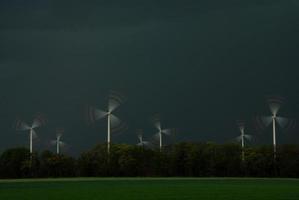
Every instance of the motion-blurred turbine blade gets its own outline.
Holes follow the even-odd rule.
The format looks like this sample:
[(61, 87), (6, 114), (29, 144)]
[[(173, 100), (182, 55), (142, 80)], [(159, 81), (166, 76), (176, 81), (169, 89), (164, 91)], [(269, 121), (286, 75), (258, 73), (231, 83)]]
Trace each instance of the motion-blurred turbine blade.
[(62, 148), (63, 147), (66, 145), (64, 142), (60, 141), (59, 144)]
[(38, 119), (34, 119), (33, 123), (31, 128), (33, 128), (31, 129), (37, 128), (41, 126), (42, 126), (42, 124), (40, 120)]
[(279, 111), (281, 106), (279, 102), (270, 102), (269, 105), (271, 112), (273, 115), (277, 115), (278, 111)]
[(242, 134), (244, 134), (245, 130), (245, 127), (244, 126), (240, 126), (239, 129)]
[(57, 139), (61, 139), (62, 135), (63, 134), (59, 133), (57, 135)]
[(263, 123), (266, 127), (270, 125), (272, 122), (272, 117), (270, 116), (264, 116), (262, 117), (261, 118), (261, 119)]
[(119, 93), (114, 91), (110, 91), (110, 93), (108, 101), (108, 110), (110, 113), (117, 109), (123, 102), (125, 98), (124, 97), (124, 96)]
[(163, 129), (161, 132), (166, 135), (171, 135), (172, 130), (170, 129)]
[(121, 120), (114, 115), (112, 114), (110, 115), (111, 125), (112, 127), (116, 127), (120, 125), (121, 124)]
[(111, 112), (112, 112), (118, 108), (121, 104), (121, 102), (116, 99), (112, 98), (109, 98), (108, 105), (108, 111)]
[(137, 146), (150, 146), (150, 143), (146, 141), (145, 141), (138, 143)]
[(60, 136), (61, 138), (64, 132), (64, 129), (62, 128), (57, 128), (56, 131), (56, 136), (60, 138)]
[(142, 143), (143, 142), (142, 135), (138, 135), (139, 142)]
[(239, 142), (242, 140), (242, 136), (239, 136), (234, 139)]
[(94, 116), (95, 120), (98, 120), (103, 118), (107, 116), (108, 114), (108, 113), (99, 109), (94, 109)]
[(250, 141), (252, 138), (252, 136), (250, 135), (245, 134), (244, 137), (245, 138)]
[(161, 123), (158, 121), (154, 123), (154, 125), (160, 132), (161, 130)]
[(52, 145), (56, 145), (57, 141), (55, 140), (51, 140), (50, 143)]
[(278, 123), (282, 128), (286, 127), (289, 121), (287, 118), (281, 117), (276, 117), (276, 120)]
[(33, 138), (37, 138), (38, 137), (34, 129), (32, 129), (32, 134)]
[(40, 127), (46, 124), (46, 120), (44, 116), (40, 113), (39, 112), (33, 121), (31, 129), (32, 127), (33, 129), (36, 128)]
[(17, 124), (16, 129), (20, 131), (30, 130), (31, 128), (29, 125), (24, 122), (20, 121), (18, 121)]

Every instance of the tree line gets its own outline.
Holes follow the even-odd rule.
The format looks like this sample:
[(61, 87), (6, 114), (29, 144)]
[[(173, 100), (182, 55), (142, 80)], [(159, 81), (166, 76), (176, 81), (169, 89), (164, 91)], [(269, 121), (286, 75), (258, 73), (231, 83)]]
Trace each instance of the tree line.
[(37, 152), (30, 154), (29, 150), (25, 148), (14, 148), (6, 150), (0, 155), (0, 178), (29, 178), (58, 177), (107, 177), (111, 176), (118, 177), (210, 177), (288, 177), (299, 178), (299, 145), (284, 145), (278, 146), (276, 157), (274, 160), (272, 146), (262, 146), (250, 147), (245, 149), (245, 160), (241, 159), (242, 149), (238, 144), (191, 143), (184, 142), (164, 147), (162, 151), (125, 144), (112, 144), (111, 151), (108, 155), (106, 144), (100, 144), (89, 150), (83, 153), (77, 158), (66, 155), (58, 155), (49, 151)]

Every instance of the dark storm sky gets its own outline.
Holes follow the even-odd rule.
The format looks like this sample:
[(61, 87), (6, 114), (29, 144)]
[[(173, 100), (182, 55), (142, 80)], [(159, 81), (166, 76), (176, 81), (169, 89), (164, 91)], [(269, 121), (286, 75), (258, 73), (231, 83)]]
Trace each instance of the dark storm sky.
[[(129, 129), (123, 134), (113, 138), (115, 142), (136, 143), (135, 128), (145, 128), (145, 137), (149, 137), (155, 132), (149, 121), (152, 114), (159, 112), (163, 118), (165, 126), (178, 128), (180, 130), (176, 140), (225, 142), (238, 135), (235, 120), (246, 119), (249, 125), (253, 115), (270, 113), (265, 104), (265, 96), (275, 94), (287, 98), (286, 104), (281, 111), (282, 115), (297, 118), (299, 113), (299, 78), (299, 0), (193, 0), (147, 0), (110, 1), (22, 0), (0, 0), (0, 53), (1, 125), (0, 151), (8, 147), (28, 145), (28, 134), (16, 132), (13, 128), (13, 123), (17, 116), (29, 122), (36, 112), (44, 113), (49, 121), (46, 127), (37, 130), (39, 138), (35, 143), (35, 148), (48, 148), (48, 139), (55, 137), (55, 127), (65, 127), (64, 140), (70, 145), (68, 151), (75, 154), (93, 146), (106, 138), (105, 121), (98, 121), (96, 127), (88, 127), (84, 120), (84, 105), (91, 103), (103, 109), (109, 89), (123, 92), (128, 99), (117, 111), (117, 115), (129, 125)], [(294, 132), (279, 134), (279, 142), (299, 142), (299, 137)], [(267, 137), (255, 133), (258, 143), (271, 143), (271, 136), (266, 132)]]

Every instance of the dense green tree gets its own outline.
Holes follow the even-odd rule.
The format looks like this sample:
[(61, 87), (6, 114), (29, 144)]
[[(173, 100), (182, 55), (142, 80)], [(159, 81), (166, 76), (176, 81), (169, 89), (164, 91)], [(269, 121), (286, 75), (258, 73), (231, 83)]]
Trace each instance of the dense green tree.
[(48, 151), (43, 151), (40, 157), (40, 176), (49, 177), (66, 177), (75, 176), (76, 174), (76, 164), (75, 160), (71, 157), (64, 155), (58, 155)]
[(100, 144), (89, 150), (81, 154), (77, 160), (66, 155), (57, 155), (49, 151), (44, 151), (38, 156), (35, 152), (32, 156), (26, 148), (19, 148), (9, 149), (3, 152), (0, 157), (0, 178), (6, 178), (39, 177), (57, 177), (80, 176), (178, 176), (201, 177), (212, 176), (231, 177), (229, 176), (268, 177), (299, 177), (299, 145), (280, 145), (277, 149), (276, 159), (274, 159), (273, 150), (272, 146), (261, 146), (245, 148), (245, 162), (241, 158), (241, 146), (233, 144), (195, 143), (185, 142), (173, 145), (165, 146), (161, 151), (158, 149), (150, 149), (134, 145), (120, 144), (112, 144), (110, 153), (108, 155), (106, 144)]
[(79, 174), (81, 176), (107, 176), (109, 175), (108, 160), (107, 148), (105, 144), (99, 144), (92, 149), (86, 152), (82, 153), (78, 160), (78, 164)]
[[(35, 168), (36, 164), (36, 162), (32, 163), (31, 161), (30, 154), (29, 150), (25, 148), (12, 148), (14, 149), (9, 149), (3, 152), (0, 158), (0, 176), (3, 178), (18, 178), (27, 177), (31, 176), (32, 168)], [(37, 156), (33, 156), (34, 158)]]
[(278, 175), (282, 177), (299, 177), (299, 146), (295, 145), (282, 145), (284, 146), (279, 146), (277, 156), (277, 163), (276, 163), (278, 171)]
[(247, 149), (245, 153), (246, 158), (245, 163), (245, 168), (246, 176), (263, 177), (271, 177), (276, 175), (275, 162), (273, 154), (273, 150), (272, 146), (261, 146), (263, 147), (259, 147), (251, 148)]
[(231, 144), (225, 144), (223, 145), (215, 145), (215, 156), (213, 160), (215, 165), (214, 172), (214, 176), (219, 176), (223, 177), (232, 176), (240, 176), (241, 172), (241, 149), (239, 145)]

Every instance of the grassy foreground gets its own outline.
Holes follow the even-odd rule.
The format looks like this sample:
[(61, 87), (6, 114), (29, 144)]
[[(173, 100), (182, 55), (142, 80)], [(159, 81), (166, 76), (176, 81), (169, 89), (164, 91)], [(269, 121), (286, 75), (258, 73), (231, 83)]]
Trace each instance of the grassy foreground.
[(188, 179), (182, 178), (105, 178), (75, 178), (73, 179), (44, 179), (22, 180), (0, 180), (0, 199), (11, 200), (26, 200), (39, 199), (48, 200), (53, 199), (72, 200), (83, 199), (94, 200), (98, 199), (108, 200), (112, 199), (119, 200), (141, 200), (177, 199), (196, 200), (200, 199), (219, 200), (267, 200), (299, 200), (299, 180), (291, 179), (244, 179), (198, 178), (192, 178)]

